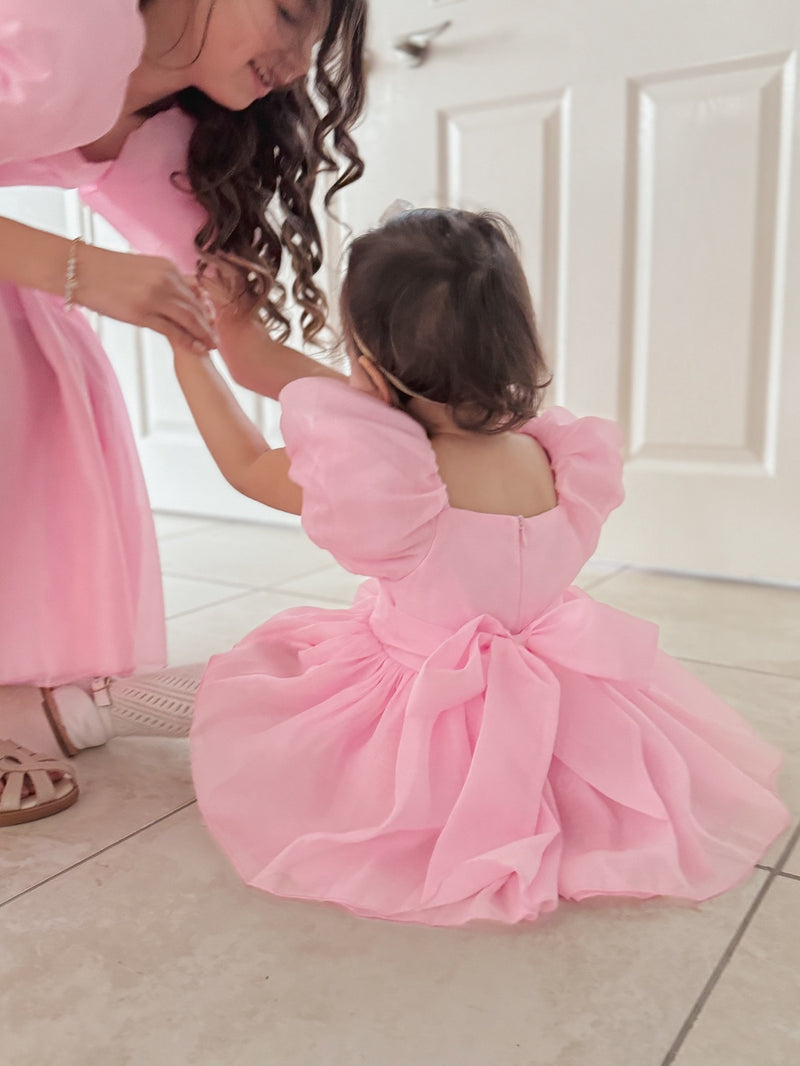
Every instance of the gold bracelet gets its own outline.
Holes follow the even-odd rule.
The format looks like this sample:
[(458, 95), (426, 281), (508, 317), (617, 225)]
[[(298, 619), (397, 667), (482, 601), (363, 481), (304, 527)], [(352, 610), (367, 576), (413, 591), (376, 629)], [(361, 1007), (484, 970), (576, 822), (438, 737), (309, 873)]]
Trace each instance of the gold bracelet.
[(84, 239), (79, 237), (71, 240), (66, 269), (65, 280), (64, 303), (65, 310), (70, 311), (77, 305), (76, 294), (78, 286), (77, 269), (77, 250), (79, 245), (85, 244)]

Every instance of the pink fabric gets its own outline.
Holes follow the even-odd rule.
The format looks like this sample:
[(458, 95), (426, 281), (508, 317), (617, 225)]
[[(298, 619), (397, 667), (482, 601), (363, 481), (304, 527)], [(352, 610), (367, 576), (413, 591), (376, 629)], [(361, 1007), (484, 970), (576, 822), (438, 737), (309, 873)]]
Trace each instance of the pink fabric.
[(144, 26), (138, 11), (138, 0), (79, 0), (78, 4), (49, 0), (1, 0), (0, 5), (0, 164), (30, 161), (41, 156), (54, 155), (95, 140), (113, 126), (120, 113), (130, 72), (137, 66), (144, 43)]
[[(123, 673), (164, 664), (166, 647), (161, 581), (154, 529), (129, 422), (111, 365), (82, 314), (65, 315), (59, 298), (0, 284), (0, 349), (4, 382), (0, 394), (0, 556), (4, 564), (0, 594), (0, 683), (57, 684), (94, 674)], [(171, 184), (170, 174), (183, 166), (192, 123), (176, 111), (154, 117), (128, 140), (118, 162), (88, 164), (77, 148), (107, 133), (121, 113), (128, 77), (138, 63), (145, 38), (137, 0), (81, 0), (78, 4), (41, 0), (0, 0), (0, 185), (85, 186), (84, 197), (141, 250), (174, 257), (185, 270), (194, 266), (193, 238), (203, 219), (198, 205)]]
[(160, 666), (164, 659), (164, 617), (158, 556), (147, 498), (122, 396), (101, 346), (82, 314), (66, 316), (58, 298), (0, 283), (0, 347), (6, 368), (0, 417), (0, 475), (3, 505), (0, 509), (0, 557), (4, 561), (0, 597), (0, 682), (56, 684), (99, 674), (132, 672), (136, 667)]
[(597, 895), (710, 897), (742, 879), (789, 820), (772, 784), (781, 757), (703, 685), (657, 649), (656, 626), (603, 605), (569, 584), (594, 549), (605, 517), (622, 499), (619, 433), (610, 423), (553, 409), (523, 428), (547, 449), (555, 474), (559, 506), (533, 519), (481, 514), (450, 508), (430, 444), (417, 423), (336, 381), (298, 381), (284, 389), (282, 428), (292, 460), (291, 475), (304, 489), (303, 524), (311, 536), (352, 570), (370, 575), (349, 610), (299, 608), (278, 614), (208, 666), (198, 697), (191, 742), (196, 791), (207, 823), (247, 883), (280, 895), (338, 902), (360, 915), (447, 925), (483, 918), (515, 923), (554, 909), (559, 899)]
[(193, 120), (177, 108), (155, 115), (129, 137), (118, 159), (95, 179), (82, 182), (80, 192), (85, 203), (104, 217), (140, 252), (170, 258), (187, 274), (194, 274), (198, 257), (193, 239), (205, 221), (205, 212), (189, 193), (172, 176), (185, 170), (187, 145), (193, 129)]

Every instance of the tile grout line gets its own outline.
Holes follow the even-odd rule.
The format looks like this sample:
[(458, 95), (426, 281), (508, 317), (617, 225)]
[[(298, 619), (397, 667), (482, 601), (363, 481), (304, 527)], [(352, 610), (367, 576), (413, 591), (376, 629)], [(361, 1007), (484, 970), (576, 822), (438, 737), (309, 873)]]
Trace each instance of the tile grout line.
[(72, 871), (154, 827), (192, 806), (196, 805), (198, 800), (194, 799), (190, 801), (115, 841), (57, 872), (1, 902), (0, 909), (16, 901)]
[(286, 591), (278, 588), (269, 588), (261, 591), (267, 591), (274, 592), (300, 599), (306, 602), (311, 599), (340, 607), (350, 607), (354, 604), (352, 600), (346, 600), (343, 599), (311, 592), (304, 594)]
[(673, 653), (669, 653), (674, 658), (681, 662), (692, 663), (700, 665), (706, 665), (723, 669), (735, 670), (760, 676), (780, 678), (800, 683), (800, 677), (796, 675), (792, 674), (777, 673), (774, 671), (736, 664), (705, 659), (698, 659), (685, 655)]
[[(161, 572), (162, 576), (177, 578), (185, 580), (194, 581), (252, 591), (269, 591), (284, 592), (283, 585), (296, 581), (306, 579), (325, 572), (333, 568), (332, 564), (328, 563), (308, 571), (304, 571), (287, 578), (280, 578), (278, 584), (271, 582), (264, 584), (254, 584), (250, 582), (242, 582), (225, 578), (210, 578), (202, 574), (190, 573), (168, 567), (162, 567)], [(290, 595), (298, 595), (294, 593), (286, 593)], [(362, 579), (367, 580), (366, 575)]]
[(188, 574), (171, 569), (161, 569), (162, 577), (178, 578), (184, 580), (201, 582), (207, 584), (216, 585), (238, 590), (248, 590), (254, 588), (255, 586), (241, 582), (211, 578), (192, 574)]
[[(169, 622), (193, 614), (213, 609), (220, 606), (237, 602), (252, 594), (273, 593), (286, 597), (289, 601), (296, 601), (296, 606), (307, 606), (310, 599), (321, 601), (339, 609), (351, 607), (353, 602), (312, 594), (303, 595), (273, 587), (267, 586), (265, 587), (243, 587), (235, 594), (228, 597), (171, 614), (165, 615), (165, 621)], [(290, 609), (293, 604), (288, 604), (285, 609)]]
[(620, 576), (628, 572), (632, 568), (628, 566), (621, 566), (620, 568), (610, 573), (598, 576), (597, 580), (586, 586), (584, 590), (588, 593), (611, 580)]
[(778, 876), (786, 879), (790, 879), (800, 881), (800, 875), (790, 873), (783, 871), (778, 872)]
[(800, 824), (795, 829), (776, 863), (776, 867), (769, 872), (764, 884), (758, 893), (710, 976), (693, 1007), (678, 1033), (660, 1066), (672, 1066), (684, 1043), (748, 929), (772, 884), (779, 875), (778, 870), (787, 859), (800, 837)]
[(165, 615), (165, 621), (169, 622), (175, 619), (186, 617), (188, 615), (226, 604), (236, 602), (259, 590), (242, 587), (233, 594), (225, 598), (173, 613)]

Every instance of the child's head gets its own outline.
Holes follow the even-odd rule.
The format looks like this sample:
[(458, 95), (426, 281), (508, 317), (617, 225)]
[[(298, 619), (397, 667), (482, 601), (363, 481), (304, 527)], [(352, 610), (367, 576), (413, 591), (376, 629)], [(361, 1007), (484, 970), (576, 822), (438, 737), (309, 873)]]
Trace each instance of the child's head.
[[(352, 242), (341, 298), (342, 319), (347, 346), (353, 360), (366, 352), (380, 372), (420, 397), (448, 405), (455, 424), (467, 430), (489, 433), (514, 429), (535, 415), (548, 380), (529, 290), (515, 248), (517, 239), (510, 225), (498, 215), (457, 210), (417, 209), (398, 216)], [(394, 387), (398, 405), (405, 407), (410, 398)]]

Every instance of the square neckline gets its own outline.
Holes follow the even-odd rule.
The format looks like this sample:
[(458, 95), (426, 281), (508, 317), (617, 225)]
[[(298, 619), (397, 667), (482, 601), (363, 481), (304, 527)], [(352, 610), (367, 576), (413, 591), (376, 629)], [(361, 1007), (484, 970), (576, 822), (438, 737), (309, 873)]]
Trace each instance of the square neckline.
[(540, 519), (562, 509), (562, 499), (558, 484), (559, 480), (549, 452), (533, 433), (525, 433), (526, 427), (536, 420), (536, 416), (519, 429), (511, 431), (520, 435), (524, 435), (536, 441), (545, 453), (552, 476), (554, 489), (556, 496), (556, 503), (551, 507), (532, 515), (523, 515), (518, 513), (506, 512), (480, 511), (470, 508), (457, 507), (451, 504), (447, 487), (441, 475), (435, 451), (431, 442), (420, 423), (411, 418), (421, 429), (432, 459), (435, 473), (446, 502), (446, 509), (450, 512), (458, 514), (475, 515), (484, 517), (512, 519), (518, 523), (527, 522)]

